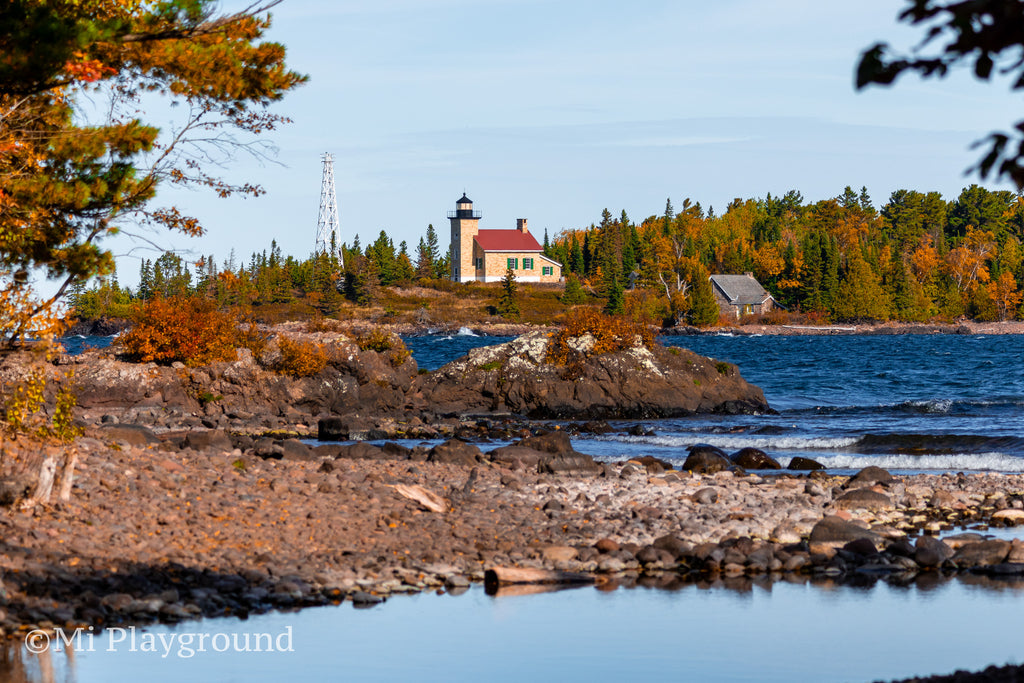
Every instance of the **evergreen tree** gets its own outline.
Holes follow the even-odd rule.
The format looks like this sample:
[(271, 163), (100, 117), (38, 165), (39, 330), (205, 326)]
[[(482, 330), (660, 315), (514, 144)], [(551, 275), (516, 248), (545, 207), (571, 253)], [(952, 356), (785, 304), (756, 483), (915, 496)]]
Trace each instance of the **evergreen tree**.
[(432, 224), (428, 224), (426, 235), (426, 246), (428, 255), (432, 270), (430, 277), (443, 277), (447, 274), (446, 269), (441, 269), (440, 264), (442, 258), (437, 234)]
[(579, 279), (575, 274), (569, 274), (566, 278), (565, 290), (560, 298), (561, 302), (566, 305), (574, 305), (583, 303), (586, 299), (586, 295), (583, 289)]
[(139, 298), (143, 300), (148, 300), (152, 298), (154, 293), (153, 282), (153, 265), (148, 259), (144, 259), (140, 267), (140, 273), (138, 291)]
[(889, 301), (876, 274), (860, 252), (856, 251), (850, 258), (844, 277), (836, 289), (832, 304), (832, 311), (837, 320), (850, 320), (867, 319), (884, 320), (889, 318)]
[(384, 230), (381, 230), (377, 239), (366, 248), (366, 256), (375, 263), (380, 283), (385, 286), (392, 284), (398, 280), (398, 266), (393, 242)]
[(417, 246), (416, 254), (415, 275), (416, 279), (425, 279), (434, 277), (434, 271), (435, 261), (431, 258), (429, 249), (423, 237), (421, 237)]
[(571, 246), (568, 265), (570, 272), (582, 276), (585, 272), (585, 263), (582, 249), (575, 232), (571, 235)]
[(605, 313), (611, 315), (618, 315), (624, 313), (624, 293), (623, 286), (617, 277), (613, 276), (609, 285), (609, 289), (606, 303), (604, 309)]
[(412, 280), (414, 276), (414, 269), (408, 254), (407, 242), (403, 240), (400, 244), (399, 254), (396, 258), (395, 271), (396, 282), (407, 282)]
[(707, 326), (716, 322), (719, 317), (719, 310), (707, 272), (703, 266), (698, 264), (690, 268), (690, 288), (689, 292), (690, 304), (688, 315), (691, 324), (698, 326)]
[(498, 313), (503, 317), (510, 320), (518, 320), (521, 314), (519, 304), (518, 289), (514, 272), (511, 267), (507, 269), (505, 276), (502, 281), (502, 291), (498, 305)]

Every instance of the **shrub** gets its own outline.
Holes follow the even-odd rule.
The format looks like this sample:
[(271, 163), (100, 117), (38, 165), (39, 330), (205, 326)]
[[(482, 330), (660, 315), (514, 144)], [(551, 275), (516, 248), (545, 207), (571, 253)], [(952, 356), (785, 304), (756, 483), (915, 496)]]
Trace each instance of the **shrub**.
[(7, 388), (0, 424), (15, 438), (20, 434), (28, 434), (41, 438), (54, 437), (63, 442), (69, 442), (84, 432), (74, 422), (73, 410), (77, 404), (77, 397), (73, 371), (65, 372), (53, 400), (53, 415), (48, 419), (45, 410), (46, 400), (47, 378), (43, 371), (37, 368), (13, 385)]
[(132, 316), (135, 326), (117, 339), (117, 343), (124, 354), (135, 361), (168, 364), (179, 361), (190, 367), (205, 365), (212, 362), (233, 360), (239, 337), (236, 317), (231, 313), (219, 310), (214, 302), (200, 297), (153, 298), (134, 309)]
[(381, 353), (386, 353), (392, 366), (398, 367), (404, 364), (411, 354), (400, 337), (381, 329), (375, 329), (370, 332), (357, 337), (356, 342), (359, 348), (364, 351), (369, 350)]
[(327, 356), (322, 346), (315, 343), (292, 339), (287, 337), (278, 337), (280, 356), (275, 365), (275, 369), (281, 373), (296, 377), (305, 377), (315, 375), (322, 371), (327, 365)]
[[(649, 327), (622, 316), (608, 316), (593, 308), (587, 307), (572, 311), (566, 317), (565, 325), (553, 335), (548, 345), (546, 361), (556, 365), (565, 365), (582, 360), (581, 356), (593, 356), (625, 350), (638, 346), (653, 348), (655, 342), (653, 333)], [(588, 334), (594, 338), (594, 343), (591, 349), (584, 354), (568, 345), (570, 341)]]
[(248, 326), (243, 329), (238, 330), (238, 346), (249, 349), (252, 353), (253, 357), (257, 359), (261, 357), (268, 341), (268, 334), (259, 329), (255, 322), (250, 322)]
[(385, 352), (395, 347), (395, 340), (391, 334), (381, 329), (375, 329), (367, 333), (357, 336), (356, 341), (359, 348), (364, 351), (369, 350), (380, 352)]

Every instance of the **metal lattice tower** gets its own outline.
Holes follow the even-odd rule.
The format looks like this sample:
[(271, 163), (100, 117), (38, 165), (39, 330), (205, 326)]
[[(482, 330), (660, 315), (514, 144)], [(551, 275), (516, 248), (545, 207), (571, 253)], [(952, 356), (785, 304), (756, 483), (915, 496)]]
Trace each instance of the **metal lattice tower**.
[(314, 253), (318, 254), (330, 252), (333, 237), (341, 259), (340, 241), (338, 241), (339, 221), (333, 166), (333, 155), (329, 153), (324, 153), (321, 158), (323, 163), (323, 172), (317, 234)]

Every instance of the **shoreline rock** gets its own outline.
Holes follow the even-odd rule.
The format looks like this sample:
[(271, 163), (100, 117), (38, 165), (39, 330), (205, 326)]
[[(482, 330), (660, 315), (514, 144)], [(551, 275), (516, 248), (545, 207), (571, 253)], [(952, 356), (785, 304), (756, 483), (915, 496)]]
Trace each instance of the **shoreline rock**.
[[(417, 379), (413, 399), (440, 415), (506, 411), (537, 419), (621, 419), (686, 416), (698, 413), (722, 413), (729, 414), (771, 412), (761, 390), (743, 380), (735, 366), (697, 355), (685, 349), (636, 345), (620, 352), (585, 356), (578, 366), (560, 366), (547, 361), (550, 334), (535, 331), (503, 344), (473, 349), (467, 355)], [(585, 348), (588, 341), (583, 337), (573, 341)]]
[[(827, 491), (842, 491), (856, 476), (718, 473), (702, 475), (664, 468), (665, 462), (597, 463), (574, 452), (565, 433), (534, 435), (516, 441), (514, 456), (484, 454), (475, 445), (454, 440), (432, 450), (362, 444), (372, 455), (345, 455), (339, 445), (320, 451), (296, 442), (303, 454), (259, 455), (259, 445), (228, 450), (214, 433), (152, 444), (83, 437), (74, 446), (80, 450), (79, 473), (70, 502), (20, 511), (9, 506), (0, 510), (5, 546), (0, 553), (0, 629), (9, 636), (37, 627), (165, 622), (352, 601), (363, 605), (391, 594), (458, 587), (483, 580), (487, 568), (508, 567), (585, 574), (601, 585), (637, 581), (666, 586), (705, 582), (779, 579), (807, 581), (928, 580), (966, 574), (1002, 581), (1024, 570), (1024, 541), (988, 540), (975, 533), (939, 539), (923, 534), (960, 524), (1013, 524), (1016, 517), (999, 511), (1024, 509), (1024, 475), (921, 475), (887, 478), (876, 471), (866, 472), (860, 482), (883, 480), (892, 508), (845, 507)], [(937, 494), (957, 492), (964, 502), (954, 514)], [(570, 458), (570, 467), (555, 467), (558, 458)]]

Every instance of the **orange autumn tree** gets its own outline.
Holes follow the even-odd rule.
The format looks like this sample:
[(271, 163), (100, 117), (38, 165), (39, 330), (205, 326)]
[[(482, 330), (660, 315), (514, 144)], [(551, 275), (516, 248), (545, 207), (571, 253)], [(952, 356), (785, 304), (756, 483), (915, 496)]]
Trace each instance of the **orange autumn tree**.
[[(285, 68), (285, 47), (262, 39), (271, 22), (265, 12), (281, 0), (255, 3), (236, 15), (216, 16), (214, 0), (7, 0), (0, 8), (0, 229), (0, 339), (0, 347), (53, 328), (55, 307), (72, 284), (114, 271), (112, 254), (102, 246), (103, 239), (129, 226), (154, 225), (194, 235), (202, 234), (200, 222), (175, 208), (152, 205), (160, 183), (210, 188), (221, 196), (261, 193), (257, 185), (227, 183), (207, 170), (229, 159), (239, 148), (263, 154), (256, 137), (287, 120), (266, 108), (306, 78)], [(160, 130), (139, 117), (151, 95), (164, 96), (182, 112), (171, 137), (162, 137)], [(33, 272), (54, 281), (57, 292), (47, 297), (34, 296), (28, 283)], [(103, 120), (92, 121), (88, 99), (103, 95), (109, 100)]]

